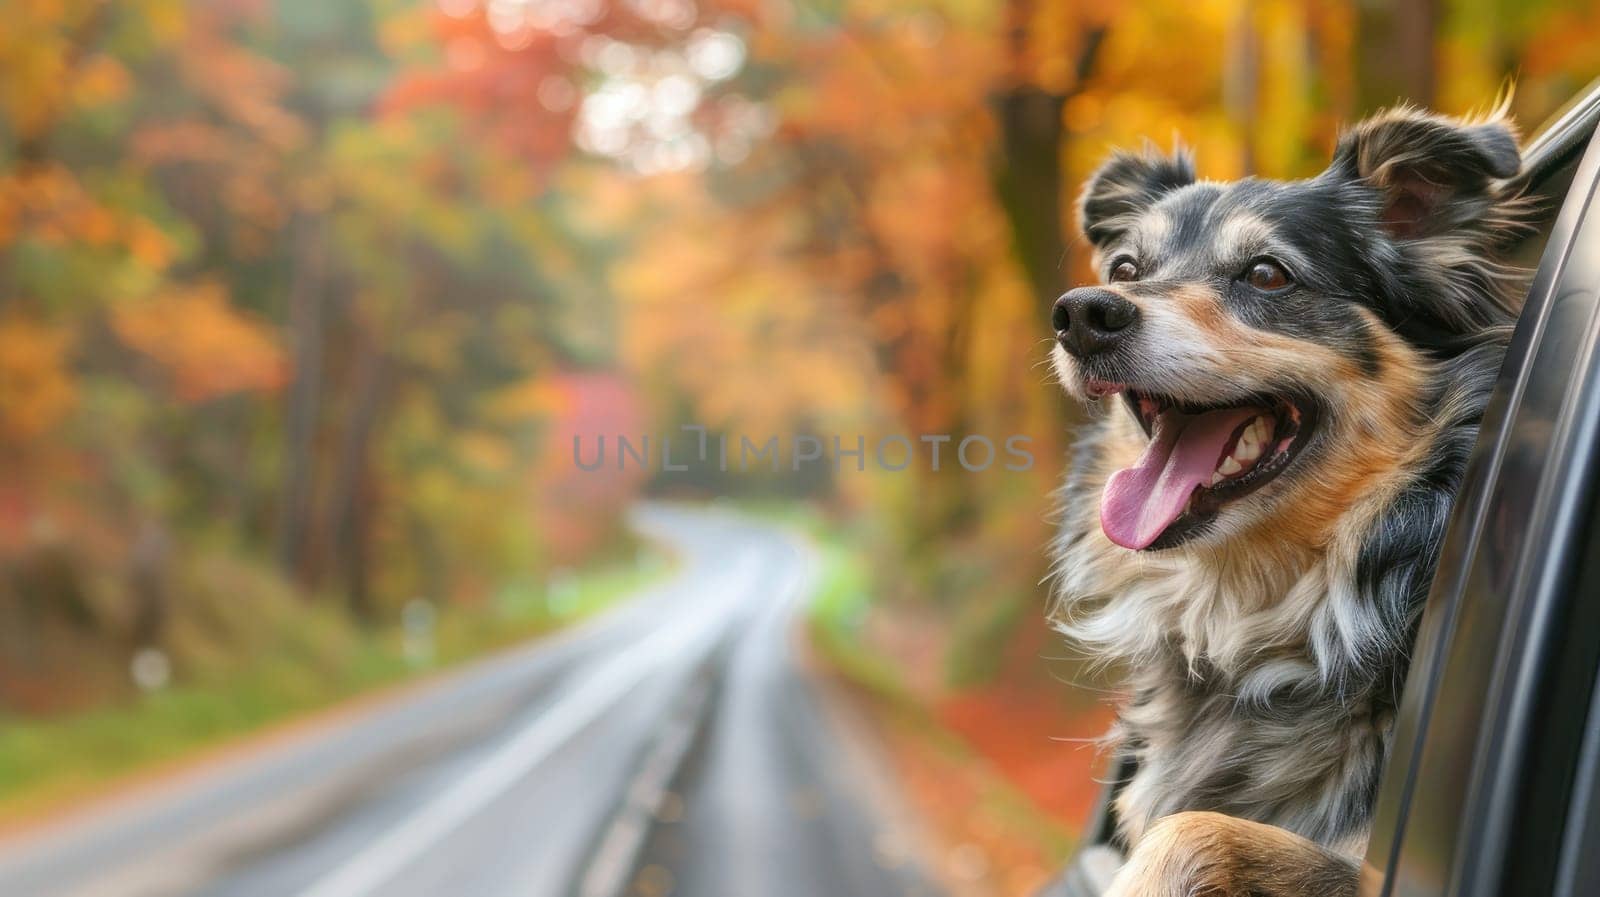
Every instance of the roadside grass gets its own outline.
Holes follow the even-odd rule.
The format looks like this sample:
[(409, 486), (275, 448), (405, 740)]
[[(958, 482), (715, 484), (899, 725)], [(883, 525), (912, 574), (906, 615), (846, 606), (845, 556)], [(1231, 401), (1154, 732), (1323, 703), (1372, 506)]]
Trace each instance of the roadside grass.
[(48, 719), (0, 716), (0, 825), (14, 823), (94, 793), (116, 780), (160, 772), (234, 740), (508, 648), (560, 628), (599, 611), (665, 574), (671, 562), (647, 549), (639, 561), (614, 561), (549, 582), (511, 581), (480, 606), (438, 608), (428, 634), (408, 634), (400, 623), (364, 629), (336, 609), (287, 596), (253, 624), (266, 630), (238, 647), (196, 662), (173, 685), (111, 704)]
[[(948, 844), (959, 846), (980, 843), (995, 861), (991, 866), (997, 878), (1025, 877), (1030, 890), (1052, 865), (1069, 854), (1076, 837), (1068, 828), (1033, 803), (1029, 796), (1008, 780), (959, 735), (942, 724), (935, 709), (910, 686), (891, 659), (868, 644), (865, 635), (872, 604), (870, 558), (860, 549), (861, 540), (847, 528), (808, 514), (799, 519), (816, 544), (822, 570), (807, 621), (812, 644), (818, 655), (867, 705), (893, 752), (912, 800), (931, 817), (932, 826)], [(1008, 882), (993, 882), (1007, 893), (1018, 891)], [(1020, 868), (1002, 873), (1002, 859)]]
[(871, 604), (871, 577), (864, 558), (847, 545), (842, 535), (813, 522), (812, 531), (817, 543), (821, 572), (813, 601), (809, 608), (809, 625), (813, 644), (835, 669), (851, 682), (895, 706), (914, 707), (914, 698), (888, 660), (882, 655), (868, 650), (862, 638)]

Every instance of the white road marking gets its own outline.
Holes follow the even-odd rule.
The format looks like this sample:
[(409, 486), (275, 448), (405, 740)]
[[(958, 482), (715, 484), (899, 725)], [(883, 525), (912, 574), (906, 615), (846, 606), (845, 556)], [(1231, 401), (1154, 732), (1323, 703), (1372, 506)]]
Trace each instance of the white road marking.
[(708, 651), (746, 593), (753, 588), (754, 556), (746, 553), (730, 573), (731, 585), (708, 606), (707, 613), (661, 631), (622, 651), (616, 659), (596, 670), (555, 704), (543, 709), (508, 741), (436, 799), (416, 810), (406, 819), (300, 893), (297, 897), (365, 897), (396, 876), (406, 865), (479, 812), (630, 692), (656, 668), (691, 648)]
[(663, 732), (658, 735), (639, 771), (627, 789), (624, 803), (601, 837), (592, 862), (582, 877), (578, 892), (579, 897), (614, 897), (626, 892), (628, 876), (667, 798), (672, 781), (692, 746), (711, 695), (711, 683), (703, 677), (691, 685)]

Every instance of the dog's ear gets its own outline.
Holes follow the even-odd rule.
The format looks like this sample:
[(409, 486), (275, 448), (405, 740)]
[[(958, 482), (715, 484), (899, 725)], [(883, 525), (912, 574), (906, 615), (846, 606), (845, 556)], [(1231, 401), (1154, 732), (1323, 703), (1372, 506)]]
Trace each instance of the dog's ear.
[(1521, 164), (1517, 138), (1512, 126), (1497, 112), (1483, 122), (1465, 122), (1406, 108), (1383, 112), (1360, 123), (1340, 138), (1329, 174), (1339, 178), (1359, 180), (1377, 189), (1382, 197), (1380, 220), (1393, 235), (1402, 239), (1424, 238), (1470, 223), (1496, 195), (1496, 182), (1516, 176)]
[(1127, 228), (1132, 216), (1153, 204), (1163, 194), (1192, 183), (1195, 179), (1192, 157), (1181, 145), (1170, 155), (1163, 155), (1148, 145), (1142, 153), (1117, 152), (1095, 172), (1086, 186), (1079, 201), (1079, 219), (1082, 232), (1095, 246), (1104, 246)]

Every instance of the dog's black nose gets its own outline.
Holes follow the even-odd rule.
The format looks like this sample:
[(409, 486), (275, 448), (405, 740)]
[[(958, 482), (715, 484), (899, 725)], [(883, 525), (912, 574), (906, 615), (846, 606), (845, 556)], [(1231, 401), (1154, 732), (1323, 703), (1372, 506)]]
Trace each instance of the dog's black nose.
[(1080, 287), (1064, 294), (1053, 304), (1052, 323), (1060, 344), (1073, 356), (1081, 358), (1101, 353), (1113, 349), (1138, 319), (1137, 307), (1110, 290), (1098, 287)]

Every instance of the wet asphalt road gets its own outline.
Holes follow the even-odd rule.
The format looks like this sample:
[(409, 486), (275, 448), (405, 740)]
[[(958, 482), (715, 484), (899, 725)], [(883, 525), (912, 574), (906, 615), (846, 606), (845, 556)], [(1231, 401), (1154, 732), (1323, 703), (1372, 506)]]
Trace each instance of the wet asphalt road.
[(673, 579), (582, 626), (296, 733), (248, 748), (175, 780), (163, 781), (0, 843), (0, 895), (96, 897), (390, 897), (618, 897), (904, 897), (936, 894), (918, 865), (915, 834), (875, 756), (807, 677), (794, 640), (796, 613), (814, 583), (810, 554), (802, 542), (779, 529), (723, 511), (649, 505), (635, 515), (637, 528), (679, 555)]

